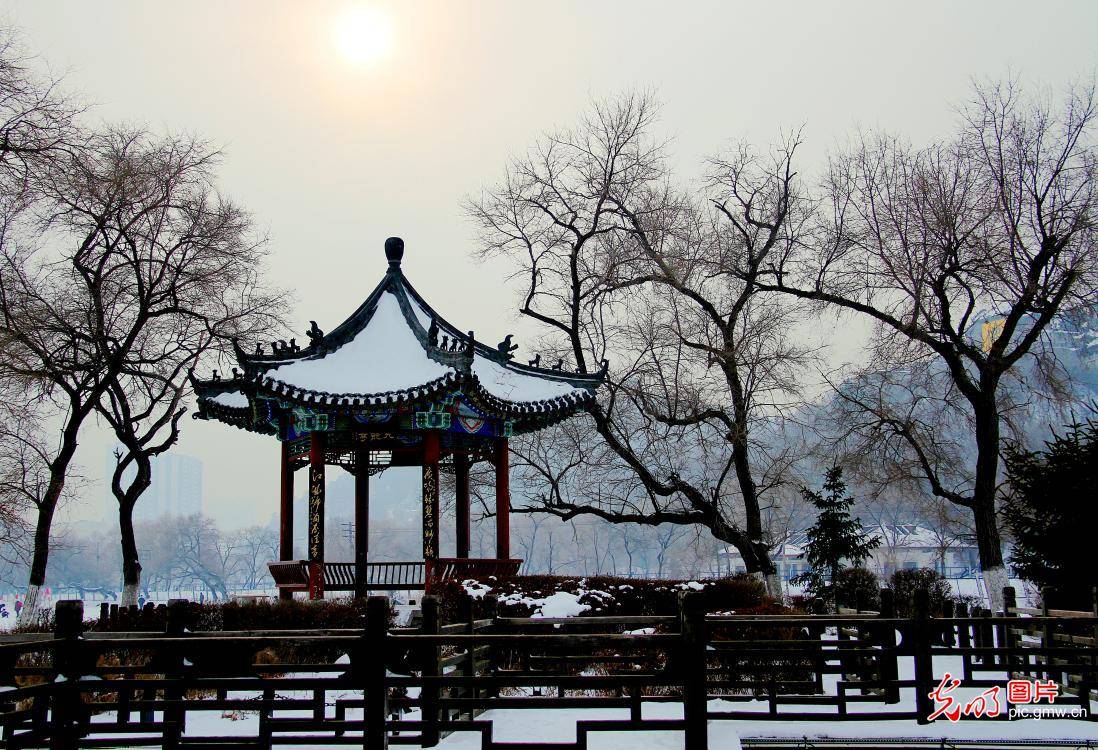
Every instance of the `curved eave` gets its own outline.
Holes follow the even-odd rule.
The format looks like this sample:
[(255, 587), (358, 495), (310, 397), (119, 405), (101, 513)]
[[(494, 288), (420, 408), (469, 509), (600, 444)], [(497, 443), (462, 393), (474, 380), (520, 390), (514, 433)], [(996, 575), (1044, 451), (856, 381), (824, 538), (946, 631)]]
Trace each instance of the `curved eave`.
[[(474, 340), (474, 351), (481, 356), (518, 373), (566, 383), (576, 388), (587, 389), (594, 389), (604, 383), (606, 374), (605, 368), (595, 373), (573, 373), (523, 364), (502, 356), (498, 350), (485, 344), (478, 340)], [(467, 335), (436, 312), (401, 273), (400, 284), (405, 295), (423, 309), (425, 313), (436, 321), (441, 332), (464, 341), (468, 339)], [(414, 324), (419, 327), (418, 320)], [(411, 318), (416, 318), (412, 313)]]
[(271, 377), (260, 377), (248, 380), (195, 382), (199, 408), (196, 418), (213, 419), (260, 432), (272, 431), (265, 425), (253, 425), (254, 407), (230, 407), (215, 401), (214, 397), (223, 393), (236, 392), (246, 396), (251, 404), (256, 397), (267, 398), (311, 408), (321, 408), (335, 412), (356, 412), (428, 405), (450, 392), (461, 393), (475, 406), (486, 414), (505, 420), (544, 424), (561, 420), (588, 408), (595, 398), (594, 390), (579, 390), (567, 395), (539, 401), (513, 402), (494, 396), (481, 385), (476, 377), (454, 372), (417, 388), (373, 394), (337, 394), (303, 389), (278, 381)]
[(534, 402), (511, 402), (494, 396), (482, 387), (476, 377), (454, 372), (424, 385), (409, 389), (369, 394), (333, 393), (303, 389), (268, 377), (261, 377), (255, 380), (256, 394), (307, 407), (321, 407), (335, 411), (357, 412), (405, 406), (428, 405), (449, 392), (457, 392), (469, 397), (473, 404), (486, 413), (504, 419), (537, 418), (558, 416), (564, 418), (587, 407), (594, 399), (594, 391), (580, 390), (568, 395)]
[[(218, 421), (245, 430), (262, 434), (277, 434), (277, 430), (271, 425), (265, 422), (257, 422), (254, 418), (253, 398), (246, 391), (243, 382), (237, 379), (229, 381), (197, 381), (192, 378), (197, 398), (197, 411), (192, 417), (196, 419)], [(243, 407), (228, 406), (217, 402), (214, 397), (225, 393), (240, 393), (249, 399), (249, 406)]]
[(446, 391), (458, 389), (464, 377), (459, 372), (451, 372), (442, 377), (413, 388), (368, 394), (348, 393), (334, 393), (304, 389), (278, 380), (270, 376), (259, 375), (255, 380), (255, 386), (258, 393), (304, 406), (331, 408), (338, 411), (358, 411), (397, 406), (427, 403)]

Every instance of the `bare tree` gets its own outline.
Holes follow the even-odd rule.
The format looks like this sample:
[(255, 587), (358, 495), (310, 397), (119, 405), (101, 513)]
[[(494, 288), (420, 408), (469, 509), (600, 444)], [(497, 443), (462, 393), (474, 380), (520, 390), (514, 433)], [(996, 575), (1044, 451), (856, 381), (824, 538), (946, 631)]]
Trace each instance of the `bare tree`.
[(236, 541), (222, 534), (214, 522), (207, 517), (197, 514), (189, 516), (172, 519), (170, 540), (172, 555), (171, 561), (175, 579), (179, 585), (190, 585), (199, 584), (212, 592), (215, 598), (229, 599), (229, 582), (233, 574), (234, 558), (237, 547)]
[[(773, 214), (743, 235), (722, 232), (712, 213), (668, 186), (662, 146), (649, 136), (656, 110), (650, 97), (632, 96), (597, 106), (577, 129), (546, 136), (527, 156), (513, 162), (502, 184), (468, 207), (481, 228), (485, 256), (504, 255), (518, 262), (526, 288), (519, 311), (544, 325), (551, 356), (572, 361), (580, 372), (590, 372), (611, 357), (615, 363), (591, 423), (575, 421), (549, 433), (515, 442), (516, 469), (531, 480), (525, 508), (569, 519), (585, 514), (618, 523), (699, 525), (740, 550), (749, 570), (777, 585), (762, 526), (760, 497), (780, 483), (792, 460), (788, 441), (770, 441), (758, 422), (777, 419), (796, 394), (794, 374), (808, 355), (785, 338), (795, 310), (774, 303), (765, 310), (755, 298), (755, 286), (738, 275), (743, 258), (750, 265), (787, 236), (789, 173), (763, 170), (745, 157), (717, 165), (766, 193)], [(728, 176), (714, 180), (715, 194), (723, 193)]]
[(278, 537), (274, 530), (268, 526), (250, 526), (236, 531), (233, 535), (233, 544), (238, 558), (237, 571), (244, 589), (259, 589), (262, 582), (265, 586), (267, 578), (267, 562), (276, 558), (278, 549)]
[[(100, 385), (100, 365), (87, 358), (88, 352), (74, 332), (80, 312), (65, 298), (66, 274), (34, 261), (37, 232), (31, 226), (31, 211), (49, 172), (57, 161), (67, 158), (71, 146), (78, 138), (73, 124), (78, 110), (58, 89), (57, 81), (33, 75), (12, 31), (0, 31), (0, 352), (0, 379), (23, 393), (33, 394), (29, 400), (40, 414), (47, 402), (60, 408), (61, 434), (56, 446), (44, 449), (51, 441), (25, 441), (16, 433), (14, 459), (17, 477), (9, 477), (25, 496), (32, 497), (37, 515), (25, 610), (33, 617), (39, 588), (44, 580), (52, 518), (64, 492), (66, 475), (76, 447), (76, 434), (90, 411)], [(37, 467), (27, 473), (23, 472), (32, 458)]]
[(3, 378), (0, 382), (0, 559), (9, 564), (25, 563), (31, 552), (31, 527), (26, 520), (42, 502), (49, 480), (49, 450), (45, 443), (40, 400), (17, 382)]
[[(982, 566), (996, 608), (1006, 581), (995, 506), (1000, 467), (1003, 383), (1016, 375), (1023, 360), (1040, 356), (1042, 335), (1059, 313), (1095, 303), (1095, 155), (1091, 138), (1095, 113), (1093, 90), (1072, 91), (1062, 108), (1024, 98), (1012, 84), (978, 87), (955, 137), (917, 150), (893, 136), (867, 137), (833, 157), (820, 197), (821, 215), (815, 231), (770, 253), (764, 275), (755, 274), (755, 287), (867, 315), (877, 326), (868, 369), (873, 373), (895, 373), (911, 383), (929, 375), (937, 382), (921, 396), (938, 396), (964, 428), (966, 452), (938, 448), (939, 420), (910, 419), (883, 408), (886, 404), (862, 397), (867, 417), (861, 429), (865, 445), (878, 449), (882, 458), (903, 457), (933, 494), (972, 511)], [(984, 320), (989, 324), (982, 338), (977, 331)]]
[(58, 413), (59, 433), (56, 441), (43, 441), (35, 447), (25, 443), (26, 448), (39, 452), (38, 460), (45, 462), (47, 479), (34, 501), (36, 516), (27, 590), (23, 610), (28, 618), (34, 616), (40, 588), (44, 584), (53, 519), (64, 493), (80, 430), (120, 362), (99, 360), (80, 331), (88, 310), (80, 307), (81, 300), (71, 292), (77, 283), (71, 270), (27, 250), (9, 224), (0, 235), (0, 341), (4, 354), (0, 361), (1, 377), (33, 388), (38, 404), (52, 406)]
[[(123, 362), (97, 406), (122, 446), (110, 485), (118, 504), (124, 581), (122, 604), (135, 604), (141, 570), (133, 527), (133, 508), (152, 481), (153, 459), (176, 443), (190, 388), (188, 374), (202, 361), (231, 349), (231, 340), (279, 326), (279, 294), (264, 288), (261, 279), (265, 251), (252, 236), (248, 214), (215, 192), (212, 174), (220, 155), (195, 138), (157, 137), (133, 129), (110, 129), (90, 142), (55, 197), (59, 215), (69, 222), (100, 226), (98, 238), (72, 259), (95, 317), (86, 335), (101, 358)], [(126, 196), (124, 207), (115, 207), (116, 195)]]
[(11, 28), (0, 28), (0, 200), (7, 202), (23, 197), (34, 190), (39, 174), (48, 161), (65, 153), (75, 139), (74, 121), (81, 108), (61, 90), (59, 80), (34, 73), (28, 63), (29, 56), (23, 48), (17, 35)]

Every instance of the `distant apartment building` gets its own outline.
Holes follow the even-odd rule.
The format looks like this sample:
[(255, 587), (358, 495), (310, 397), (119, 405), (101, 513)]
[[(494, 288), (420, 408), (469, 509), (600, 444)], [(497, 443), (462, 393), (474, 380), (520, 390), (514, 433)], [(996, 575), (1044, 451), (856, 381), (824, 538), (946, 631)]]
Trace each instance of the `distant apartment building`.
[[(184, 516), (202, 512), (203, 506), (203, 465), (201, 460), (191, 456), (175, 453), (168, 453), (152, 459), (152, 484), (139, 499), (134, 512), (135, 521), (150, 521), (166, 516)], [(105, 476), (107, 498), (112, 505), (115, 501), (109, 485), (117, 463), (114, 448), (108, 452)], [(124, 479), (129, 482), (136, 472), (135, 468), (129, 467)]]

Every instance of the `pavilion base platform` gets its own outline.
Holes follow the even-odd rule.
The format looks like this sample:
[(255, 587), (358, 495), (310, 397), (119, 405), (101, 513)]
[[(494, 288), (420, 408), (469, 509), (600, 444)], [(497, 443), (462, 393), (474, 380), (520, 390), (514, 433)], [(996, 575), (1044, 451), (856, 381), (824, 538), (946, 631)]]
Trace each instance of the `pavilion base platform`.
[(297, 560), (270, 562), (268, 566), (278, 591), (290, 594), (333, 591), (342, 592), (363, 592), (389, 590), (421, 590), (428, 594), (443, 581), (475, 579), (481, 582), (491, 576), (501, 579), (516, 575), (522, 562), (520, 559), (474, 558), (439, 558), (425, 561), (399, 561), (366, 563), (366, 581), (362, 587), (356, 586), (355, 563), (349, 562), (310, 563), (306, 560)]

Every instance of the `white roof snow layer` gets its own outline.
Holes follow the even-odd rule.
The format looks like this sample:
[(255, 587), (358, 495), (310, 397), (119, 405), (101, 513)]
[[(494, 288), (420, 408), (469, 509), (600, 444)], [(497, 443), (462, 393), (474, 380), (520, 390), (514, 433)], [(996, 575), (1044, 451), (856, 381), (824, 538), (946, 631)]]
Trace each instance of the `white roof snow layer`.
[(249, 402), (246, 395), (238, 391), (231, 391), (218, 394), (210, 398), (209, 400), (222, 406), (236, 408), (249, 408)]
[(482, 387), (493, 396), (507, 401), (519, 403), (547, 400), (577, 392), (581, 390), (565, 382), (551, 380), (515, 371), (477, 354), (474, 358), (472, 370), (479, 380)]
[(374, 313), (365, 328), (343, 346), (321, 358), (300, 360), (269, 370), (267, 376), (300, 389), (337, 394), (374, 394), (413, 388), (436, 380), (455, 370), (429, 358), (404, 318), (395, 295), (387, 290), (381, 295)]

